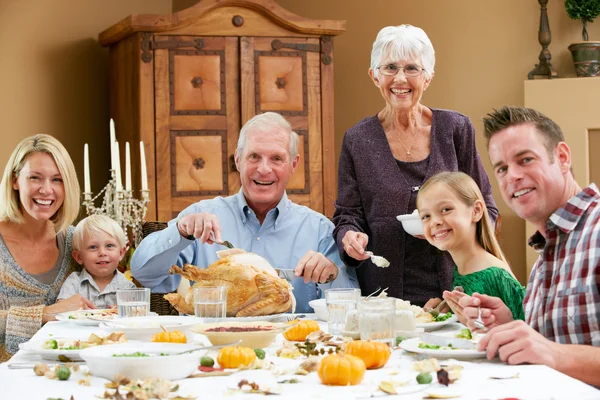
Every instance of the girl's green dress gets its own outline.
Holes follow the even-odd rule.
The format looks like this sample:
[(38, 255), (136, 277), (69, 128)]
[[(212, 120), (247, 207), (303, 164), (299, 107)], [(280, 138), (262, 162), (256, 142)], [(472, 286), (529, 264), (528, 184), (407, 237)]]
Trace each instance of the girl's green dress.
[(523, 297), (524, 299), (525, 289), (509, 272), (502, 268), (493, 266), (480, 271), (461, 276), (455, 264), (453, 274), (453, 286), (462, 286), (466, 294), (471, 295), (475, 292), (500, 298), (512, 312), (514, 319), (524, 320)]

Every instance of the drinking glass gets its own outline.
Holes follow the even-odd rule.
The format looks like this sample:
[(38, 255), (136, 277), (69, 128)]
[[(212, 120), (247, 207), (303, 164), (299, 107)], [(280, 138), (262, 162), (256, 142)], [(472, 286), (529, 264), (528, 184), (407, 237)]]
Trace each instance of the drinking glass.
[(329, 289), (325, 291), (325, 297), (328, 309), (328, 332), (333, 335), (339, 335), (344, 330), (344, 326), (346, 321), (346, 317), (349, 311), (356, 309), (356, 303), (360, 298), (360, 289)]
[(118, 289), (116, 294), (117, 298), (118, 313), (119, 317), (134, 317), (147, 316), (150, 311), (150, 288), (134, 288), (132, 289)]
[(226, 317), (227, 301), (227, 286), (205, 286), (203, 287), (195, 287), (193, 290), (195, 316), (202, 318), (206, 322), (215, 322)]
[(361, 340), (367, 340), (385, 342), (392, 345), (395, 338), (394, 326), (395, 312), (395, 298), (370, 298), (365, 300), (358, 302), (359, 326), (360, 336)]

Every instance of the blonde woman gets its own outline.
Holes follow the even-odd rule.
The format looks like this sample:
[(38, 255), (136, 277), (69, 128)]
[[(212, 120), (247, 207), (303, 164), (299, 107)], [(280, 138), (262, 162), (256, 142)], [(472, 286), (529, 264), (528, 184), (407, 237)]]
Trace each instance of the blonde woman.
[(496, 239), (482, 194), (474, 180), (463, 172), (443, 172), (433, 176), (421, 187), (417, 200), (417, 206), (425, 237), (429, 243), (437, 248), (450, 254), (455, 264), (453, 272), (453, 287), (462, 286), (466, 294), (470, 295), (475, 292), (501, 298), (510, 309), (514, 319), (524, 319), (523, 299), (524, 295), (524, 287), (516, 280)]
[(93, 304), (79, 295), (75, 295), (58, 304), (54, 304), (62, 284), (72, 269), (71, 245), (72, 223), (78, 215), (80, 190), (72, 160), (61, 143), (49, 135), (39, 134), (22, 140), (13, 151), (5, 168), (0, 185), (0, 361), (5, 361), (17, 351), (19, 343), (25, 342), (38, 331), (42, 324), (54, 318), (57, 313), (79, 309), (94, 308)]

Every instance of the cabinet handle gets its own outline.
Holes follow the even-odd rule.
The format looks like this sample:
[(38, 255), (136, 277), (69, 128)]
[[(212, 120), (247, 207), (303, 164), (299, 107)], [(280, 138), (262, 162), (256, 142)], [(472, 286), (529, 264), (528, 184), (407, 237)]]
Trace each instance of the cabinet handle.
[(195, 169), (203, 169), (205, 165), (205, 160), (204, 162), (203, 158), (199, 157), (200, 158), (196, 158), (193, 162), (193, 165)]
[(203, 83), (203, 81), (201, 77), (194, 77), (191, 81), (193, 87), (195, 88), (199, 88)]
[(280, 77), (278, 78), (277, 78), (275, 83), (278, 89), (284, 89), (287, 83), (284, 77)]
[(231, 170), (233, 172), (239, 172), (236, 167), (234, 155), (233, 154), (229, 156), (230, 171)]

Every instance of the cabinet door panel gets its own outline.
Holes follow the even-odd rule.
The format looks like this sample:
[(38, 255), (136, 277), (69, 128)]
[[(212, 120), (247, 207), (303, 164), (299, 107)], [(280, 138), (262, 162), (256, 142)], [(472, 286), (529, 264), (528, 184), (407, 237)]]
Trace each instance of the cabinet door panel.
[(226, 196), (238, 190), (239, 182), (236, 171), (230, 171), (229, 158), (236, 146), (239, 129), (239, 54), (239, 42), (238, 38), (167, 36), (155, 38), (156, 42), (169, 42), (168, 48), (155, 49), (155, 84), (157, 179), (157, 197), (158, 219), (169, 220), (188, 204), (220, 195)]

